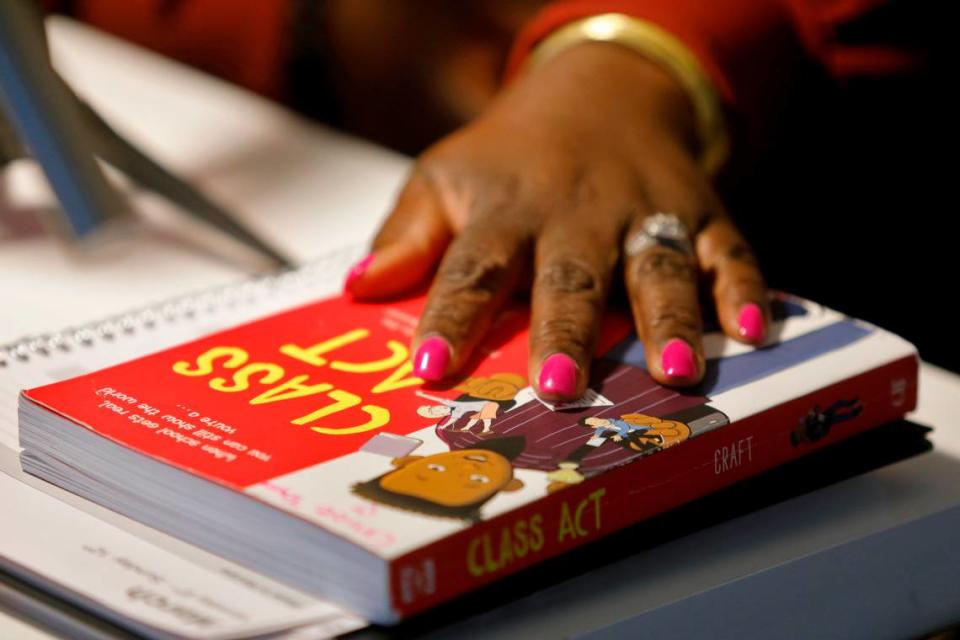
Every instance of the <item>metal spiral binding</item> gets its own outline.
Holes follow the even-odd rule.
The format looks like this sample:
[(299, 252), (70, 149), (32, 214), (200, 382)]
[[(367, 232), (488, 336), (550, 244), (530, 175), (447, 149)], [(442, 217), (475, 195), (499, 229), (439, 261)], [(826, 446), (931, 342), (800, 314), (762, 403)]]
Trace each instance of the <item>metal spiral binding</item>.
[(190, 319), (227, 308), (250, 304), (285, 291), (298, 290), (310, 284), (339, 279), (342, 275), (338, 270), (362, 254), (361, 247), (351, 246), (330, 253), (305, 266), (278, 274), (264, 276), (177, 298), (80, 326), (38, 336), (30, 336), (6, 345), (0, 345), (0, 370), (15, 362), (24, 363), (40, 358), (45, 358), (93, 347), (100, 342), (111, 342), (122, 336), (129, 336), (145, 330), (151, 330), (182, 319)]

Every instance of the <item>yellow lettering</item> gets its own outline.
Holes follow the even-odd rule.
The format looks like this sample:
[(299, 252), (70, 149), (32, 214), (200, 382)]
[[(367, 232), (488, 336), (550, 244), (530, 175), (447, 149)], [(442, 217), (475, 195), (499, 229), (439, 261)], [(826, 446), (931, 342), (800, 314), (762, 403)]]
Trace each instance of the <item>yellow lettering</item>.
[(217, 377), (210, 380), (209, 385), (214, 390), (230, 393), (244, 391), (250, 388), (250, 380), (253, 376), (260, 375), (259, 383), (264, 385), (273, 383), (281, 379), (285, 373), (283, 368), (278, 365), (270, 363), (252, 363), (244, 366), (235, 372), (232, 378), (233, 384), (229, 384), (225, 377)]
[(361, 398), (351, 393), (340, 390), (334, 390), (327, 394), (329, 398), (333, 399), (334, 403), (303, 416), (292, 421), (293, 424), (302, 425), (310, 423), (332, 414), (348, 409), (360, 404)]
[(328, 362), (322, 356), (331, 351), (365, 338), (369, 336), (369, 331), (365, 329), (356, 329), (342, 335), (306, 348), (291, 344), (281, 346), (280, 351), (287, 356), (318, 367), (323, 366)]
[(514, 529), (515, 540), (514, 547), (514, 555), (518, 558), (523, 558), (527, 553), (528, 549), (527, 530), (526, 532), (527, 524), (526, 520), (520, 520), (515, 524)]
[(409, 354), (407, 347), (398, 341), (393, 340), (389, 340), (386, 346), (392, 353), (385, 358), (380, 360), (360, 363), (354, 363), (337, 360), (332, 362), (330, 366), (332, 369), (351, 373), (369, 373), (383, 371), (399, 366), (408, 360)]
[[(369, 415), (370, 419), (365, 423), (356, 426), (340, 428), (329, 428), (314, 426), (310, 429), (319, 433), (333, 435), (349, 435), (363, 432), (379, 428), (389, 423), (390, 414), (387, 409), (373, 405), (363, 405), (360, 409)], [(357, 406), (361, 401), (360, 397), (348, 392), (340, 390), (333, 390), (326, 395), (332, 399), (334, 403), (292, 421), (293, 424), (302, 425), (312, 423), (325, 417)]]
[(563, 542), (567, 536), (575, 539), (577, 536), (572, 517), (571, 516), (567, 502), (563, 502), (562, 505), (561, 518), (558, 536), (558, 542)]
[(537, 552), (542, 549), (544, 542), (544, 537), (541, 526), (543, 520), (542, 515), (538, 513), (533, 515), (530, 519), (530, 530), (531, 534), (530, 543), (530, 547), (533, 552)]
[(386, 378), (371, 389), (373, 394), (383, 393), (411, 386), (419, 385), (423, 383), (423, 379), (416, 377), (404, 377), (412, 373), (413, 367), (412, 362), (406, 361)]
[(601, 505), (600, 500), (605, 494), (605, 488), (602, 487), (589, 494), (588, 498), (594, 502), (595, 520), (595, 526), (597, 531), (599, 531), (601, 526)]
[(581, 500), (575, 511), (574, 522), (575, 529), (577, 536), (583, 537), (588, 535), (590, 533), (581, 525), (581, 520), (583, 512), (587, 505), (588, 504), (586, 500)]
[(310, 377), (307, 375), (300, 375), (294, 377), (283, 383), (267, 390), (255, 397), (248, 402), (252, 405), (265, 404), (267, 403), (298, 398), (325, 392), (332, 390), (334, 386), (328, 383), (321, 383), (310, 385), (303, 383)]
[(218, 359), (227, 358), (222, 366), (231, 369), (243, 365), (249, 357), (245, 350), (235, 347), (213, 347), (197, 357), (195, 369), (191, 367), (191, 363), (184, 361), (179, 361), (173, 364), (173, 371), (178, 374), (186, 376), (203, 376), (208, 375), (214, 371), (214, 364)]
[(387, 409), (374, 405), (363, 405), (360, 409), (369, 415), (370, 419), (365, 423), (353, 427), (335, 428), (311, 427), (313, 431), (320, 433), (332, 435), (351, 435), (381, 428), (389, 422), (390, 414)]
[(504, 527), (501, 532), (501, 538), (499, 552), (499, 557), (498, 561), (501, 567), (513, 562), (513, 543), (510, 534), (510, 528)]
[(494, 560), (492, 552), (492, 545), (489, 534), (485, 534), (482, 536), (484, 552), (484, 558), (485, 560), (484, 565), (486, 572), (491, 573), (500, 568), (497, 562)]
[(484, 570), (477, 560), (477, 553), (478, 547), (482, 540), (482, 537), (474, 537), (469, 544), (467, 554), (467, 560), (468, 570), (471, 575), (475, 577), (480, 577), (484, 574)]

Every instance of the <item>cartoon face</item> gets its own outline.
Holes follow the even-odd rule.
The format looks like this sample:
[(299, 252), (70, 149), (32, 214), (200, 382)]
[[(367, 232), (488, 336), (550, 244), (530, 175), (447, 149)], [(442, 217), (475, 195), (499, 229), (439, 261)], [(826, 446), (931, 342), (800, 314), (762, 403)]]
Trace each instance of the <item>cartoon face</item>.
[(417, 408), (417, 414), (424, 418), (435, 419), (445, 417), (450, 415), (452, 411), (451, 407), (444, 405), (423, 405)]
[(414, 459), (380, 478), (380, 486), (390, 492), (415, 497), (448, 507), (460, 507), (484, 501), (502, 490), (513, 490), (523, 485), (514, 479), (511, 462), (501, 454), (485, 449), (462, 449)]

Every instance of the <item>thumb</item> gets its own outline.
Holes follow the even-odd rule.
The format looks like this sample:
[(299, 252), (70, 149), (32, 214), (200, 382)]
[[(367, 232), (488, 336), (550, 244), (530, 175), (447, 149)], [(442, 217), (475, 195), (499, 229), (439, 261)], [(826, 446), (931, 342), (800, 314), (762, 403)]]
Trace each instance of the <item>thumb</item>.
[(385, 298), (406, 292), (422, 282), (433, 270), (451, 240), (452, 233), (438, 198), (427, 181), (415, 172), (402, 190), (394, 206), (374, 240), (371, 253), (351, 268), (343, 288), (357, 299), (370, 300)]

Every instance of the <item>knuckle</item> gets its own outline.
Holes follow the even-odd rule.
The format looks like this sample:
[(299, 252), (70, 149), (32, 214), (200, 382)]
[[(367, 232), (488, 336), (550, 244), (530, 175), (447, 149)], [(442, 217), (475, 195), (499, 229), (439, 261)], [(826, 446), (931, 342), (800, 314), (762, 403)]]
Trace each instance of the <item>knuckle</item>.
[(457, 194), (464, 209), (469, 212), (470, 219), (474, 221), (484, 220), (493, 221), (503, 226), (511, 219), (500, 215), (505, 211), (515, 211), (518, 203), (523, 200), (523, 183), (522, 176), (504, 169), (493, 172), (474, 169), (470, 169), (462, 172), (455, 172), (449, 177), (450, 193)]
[(565, 257), (551, 262), (538, 270), (536, 277), (536, 285), (547, 293), (560, 294), (577, 294), (589, 298), (597, 298), (602, 295), (603, 283), (597, 271), (575, 258)]
[(600, 188), (583, 167), (578, 167), (570, 171), (565, 197), (570, 206), (579, 209), (596, 203), (600, 198)]
[(596, 171), (589, 169), (581, 160), (560, 156), (550, 162), (544, 163), (538, 183), (540, 187), (539, 191), (544, 194), (551, 194), (556, 202), (564, 202), (565, 206), (573, 210), (579, 210), (597, 203), (601, 198), (601, 189), (597, 181)]
[(744, 243), (736, 243), (728, 248), (723, 254), (724, 260), (742, 263), (755, 268), (758, 268), (758, 262), (754, 253), (750, 247)]
[(639, 280), (678, 280), (691, 281), (696, 278), (696, 270), (692, 260), (687, 256), (679, 251), (662, 247), (650, 249), (633, 263), (633, 275)]
[(500, 259), (493, 255), (474, 250), (455, 252), (449, 255), (442, 265), (438, 276), (443, 284), (445, 295), (460, 294), (477, 294), (489, 297), (502, 288), (505, 283), (508, 272), (508, 265), (506, 260)]
[(420, 322), (420, 333), (438, 332), (455, 343), (463, 340), (472, 324), (474, 309), (463, 305), (451, 304), (444, 301), (432, 301), (422, 312)]
[(715, 295), (722, 297), (742, 297), (745, 292), (752, 292), (765, 290), (765, 283), (761, 277), (753, 275), (741, 275), (743, 276), (718, 280), (715, 289)]
[(471, 154), (441, 148), (427, 153), (418, 160), (415, 171), (425, 183), (430, 184), (441, 195), (446, 202), (455, 208), (470, 212), (471, 218), (509, 207), (521, 198), (524, 183), (522, 173), (510, 166), (492, 164)]
[(648, 308), (646, 314), (646, 321), (649, 328), (654, 331), (669, 329), (671, 332), (682, 331), (688, 334), (698, 333), (701, 329), (700, 316), (698, 310), (665, 301), (656, 303)]
[(531, 331), (531, 341), (536, 344), (549, 345), (559, 350), (572, 354), (589, 352), (593, 342), (593, 337), (589, 326), (572, 318), (559, 316), (541, 320)]

